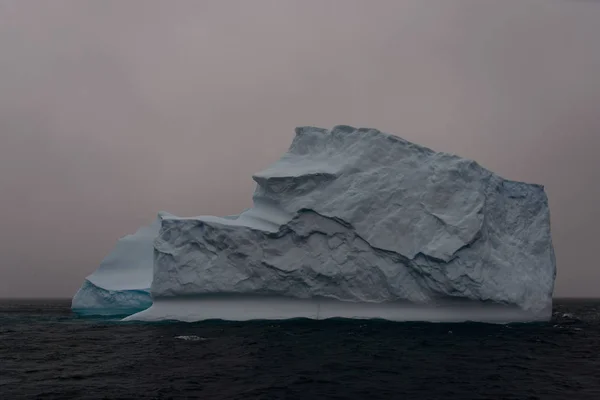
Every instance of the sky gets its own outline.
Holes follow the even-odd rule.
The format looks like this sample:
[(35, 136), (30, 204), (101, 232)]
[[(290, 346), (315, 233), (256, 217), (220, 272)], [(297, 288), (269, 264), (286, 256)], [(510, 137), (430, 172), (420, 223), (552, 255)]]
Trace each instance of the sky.
[(71, 297), (119, 238), (152, 221), (161, 209), (182, 216), (235, 214), (250, 206), (254, 183), (251, 176), (279, 158), (291, 143), (296, 126), (311, 125), (329, 128), (339, 124), (375, 128), (432, 148), (471, 158), (506, 178), (545, 185), (549, 197), (558, 270), (554, 296), (600, 296), (600, 264), (595, 253), (600, 223), (600, 22), (600, 2), (589, 0), (238, 0), (168, 1), (2, 0), (0, 8), (0, 297)]

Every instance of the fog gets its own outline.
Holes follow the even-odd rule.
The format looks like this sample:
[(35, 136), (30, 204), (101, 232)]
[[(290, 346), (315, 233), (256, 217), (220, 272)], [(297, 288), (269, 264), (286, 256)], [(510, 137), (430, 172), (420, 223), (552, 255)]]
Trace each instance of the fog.
[(600, 296), (600, 270), (594, 251), (600, 217), (600, 160), (600, 2), (547, 0), (438, 0), (158, 1), (146, 0), (64, 1), (4, 0), (0, 6), (0, 297), (70, 297), (110, 250), (118, 238), (153, 220), (160, 209), (184, 216), (236, 213), (249, 206), (254, 185), (250, 176), (276, 160), (288, 148), (297, 125), (329, 127), (339, 124), (376, 128), (436, 149), (471, 158), (508, 179), (544, 184), (549, 195), (558, 268), (555, 296)]

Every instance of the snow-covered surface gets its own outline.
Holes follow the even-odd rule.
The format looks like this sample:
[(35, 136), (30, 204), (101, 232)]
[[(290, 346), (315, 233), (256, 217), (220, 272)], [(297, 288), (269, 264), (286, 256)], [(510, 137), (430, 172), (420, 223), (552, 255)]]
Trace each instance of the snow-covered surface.
[(185, 218), (165, 217), (155, 245), (155, 265), (151, 291), (154, 301), (152, 308), (127, 318), (146, 320), (176, 319), (183, 320), (311, 317), (378, 317), (399, 320), (431, 320), (498, 319), (502, 322), (550, 319), (556, 266), (550, 231), (550, 217), (547, 198), (542, 186), (505, 180), (472, 161), (444, 153), (439, 153), (377, 130), (337, 126), (332, 131), (311, 127), (297, 128), (295, 138), (288, 152), (276, 163), (253, 177), (257, 184), (253, 207), (238, 216)]
[(161, 225), (161, 219), (172, 215), (161, 212), (152, 224), (141, 228), (133, 234), (125, 236), (118, 241), (114, 249), (101, 263), (97, 270), (86, 278), (82, 286), (72, 300), (72, 309), (78, 313), (87, 314), (116, 314), (131, 313), (148, 308), (152, 303), (150, 288), (153, 278), (153, 254), (154, 242), (159, 232)]

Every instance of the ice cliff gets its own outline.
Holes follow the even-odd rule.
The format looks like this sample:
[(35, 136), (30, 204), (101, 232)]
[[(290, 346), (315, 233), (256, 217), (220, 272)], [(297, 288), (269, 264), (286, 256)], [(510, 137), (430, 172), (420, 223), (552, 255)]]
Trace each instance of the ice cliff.
[(298, 127), (290, 149), (278, 162), (253, 176), (257, 185), (253, 198), (254, 206), (237, 216), (181, 218), (165, 216), (154, 246), (154, 273), (150, 290), (155, 303), (150, 308), (127, 318), (138, 320), (178, 319), (191, 321), (213, 318), (242, 320), (255, 318), (328, 317), (385, 318), (395, 320), (438, 320), (525, 321), (550, 319), (556, 266), (550, 231), (550, 218), (547, 198), (542, 186), (505, 180), (470, 160), (431, 150), (377, 130), (338, 126), (330, 130), (311, 127)]
[(146, 309), (152, 305), (150, 287), (153, 277), (153, 253), (154, 241), (160, 230), (162, 217), (163, 218), (171, 215), (166, 213), (160, 213), (151, 225), (143, 227), (133, 234), (125, 236), (118, 241), (114, 249), (101, 263), (97, 270), (86, 278), (82, 286), (75, 295), (72, 301), (72, 309), (76, 312), (82, 314), (96, 314), (103, 315), (118, 314), (125, 315)]

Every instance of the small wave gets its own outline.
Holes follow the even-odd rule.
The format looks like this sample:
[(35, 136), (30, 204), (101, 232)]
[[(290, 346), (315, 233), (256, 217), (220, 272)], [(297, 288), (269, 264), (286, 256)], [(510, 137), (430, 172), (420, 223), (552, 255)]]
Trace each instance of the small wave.
[(184, 336), (179, 336), (173, 337), (176, 339), (190, 341), (205, 341), (209, 339), (193, 335), (182, 335)]

